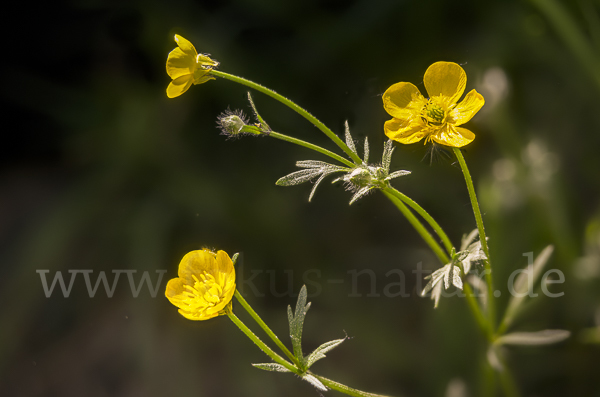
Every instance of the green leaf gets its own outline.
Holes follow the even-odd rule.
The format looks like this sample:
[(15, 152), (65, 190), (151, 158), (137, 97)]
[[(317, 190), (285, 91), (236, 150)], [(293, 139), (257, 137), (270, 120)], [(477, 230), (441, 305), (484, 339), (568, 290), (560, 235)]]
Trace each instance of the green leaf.
[(514, 291), (507, 307), (503, 321), (507, 327), (510, 325), (519, 311), (520, 307), (528, 296), (527, 293), (529, 290), (536, 282), (553, 252), (553, 246), (549, 245), (538, 255), (530, 270), (527, 266), (527, 271), (520, 273), (517, 277), (514, 283)]
[(494, 343), (498, 345), (543, 345), (556, 343), (567, 339), (571, 333), (566, 330), (541, 330), (543, 331), (531, 332), (516, 332), (507, 334), (497, 339)]
[(308, 382), (314, 386), (316, 388), (321, 391), (327, 391), (328, 389), (324, 386), (322, 382), (317, 379), (317, 378), (310, 374), (303, 374), (302, 379)]
[(392, 140), (388, 140), (384, 145), (384, 149), (382, 157), (382, 167), (383, 167), (385, 171), (389, 173), (390, 166), (391, 164), (391, 160), (394, 149), (393, 142)]
[(360, 188), (352, 197), (349, 203), (349, 205), (351, 205), (358, 200), (363, 197), (371, 191), (371, 190), (375, 188), (372, 186), (365, 186), (367, 187)]
[(282, 365), (275, 363), (261, 363), (259, 364), (251, 364), (256, 368), (268, 371), (277, 372), (292, 372), (286, 368)]
[(235, 253), (231, 259), (234, 266), (236, 265), (239, 255), (239, 253)]
[(321, 359), (326, 357), (325, 353), (326, 353), (338, 346), (348, 338), (333, 340), (325, 343), (320, 346), (311, 353), (306, 359), (306, 367), (309, 368), (317, 361)]
[(310, 306), (310, 303), (307, 304), (307, 290), (305, 284), (301, 289), (297, 301), (295, 311), (292, 316), (291, 306), (288, 306), (288, 320), (290, 324), (290, 336), (292, 343), (294, 354), (300, 363), (304, 365), (304, 358), (301, 345), (303, 324), (307, 312)]
[(346, 144), (350, 150), (356, 154), (357, 154), (356, 148), (352, 137), (349, 128), (348, 122), (346, 119), (345, 124), (345, 138)]
[(276, 185), (283, 186), (292, 186), (300, 184), (308, 181), (320, 175), (324, 171), (321, 169), (305, 169), (303, 170), (297, 171), (290, 174), (279, 179), (276, 183)]
[(262, 118), (259, 114), (253, 101), (251, 95), (249, 91), (248, 94), (248, 99), (253, 110), (257, 119), (261, 125), (265, 129), (268, 131), (271, 131), (271, 128), (269, 126)]

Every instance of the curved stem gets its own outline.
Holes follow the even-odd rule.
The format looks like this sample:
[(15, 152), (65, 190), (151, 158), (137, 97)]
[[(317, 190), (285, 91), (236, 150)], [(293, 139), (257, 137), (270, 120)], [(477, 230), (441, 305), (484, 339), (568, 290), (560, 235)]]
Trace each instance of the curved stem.
[(265, 94), (277, 100), (298, 113), (314, 125), (333, 141), (337, 145), (357, 164), (362, 164), (362, 160), (332, 131), (319, 120), (297, 104), (272, 90), (268, 88), (241, 77), (220, 71), (215, 70), (211, 70), (210, 74), (214, 76), (224, 78), (249, 87)]
[(442, 263), (442, 264), (446, 264), (450, 262), (450, 258), (448, 256), (438, 243), (433, 238), (429, 232), (410, 210), (406, 206), (402, 201), (386, 189), (381, 190), (402, 213), (430, 247)]
[(485, 254), (488, 259), (484, 261), (485, 275), (488, 291), (488, 319), (493, 329), (495, 326), (495, 307), (493, 283), (489, 251), (483, 222), (477, 198), (471, 176), (462, 153), (459, 148), (454, 148), (454, 152), (458, 160), (462, 170), (466, 183), (478, 230), (482, 248)]
[(252, 317), (274, 342), (286, 355), (296, 366), (300, 366), (300, 365), (297, 359), (266, 324), (247, 302), (239, 292), (236, 288), (235, 296), (238, 301), (243, 307)]
[[(438, 257), (443, 264), (449, 263), (450, 259), (421, 223), (407, 207), (403, 203), (391, 189), (402, 195), (398, 190), (386, 188), (381, 191), (391, 200), (409, 221)], [(477, 323), (488, 340), (492, 340), (492, 331), (488, 322), (482, 314), (481, 308), (476, 299), (470, 286), (466, 280), (463, 285), (468, 304), (475, 318)], [(436, 230), (438, 234), (442, 233), (445, 237), (445, 234), (439, 225), (427, 214), (431, 220), (437, 227), (440, 231)], [(406, 196), (404, 196), (420, 208), (420, 206)]]
[(354, 389), (324, 377), (310, 373), (320, 381), (326, 386), (332, 389), (346, 394), (351, 396), (364, 397), (384, 397), (386, 396), (370, 393), (369, 393)]
[(418, 204), (413, 200), (396, 189), (392, 187), (388, 187), (383, 189), (396, 197), (401, 200), (412, 208), (427, 221), (427, 222), (435, 231), (441, 239), (446, 249), (448, 254), (450, 254), (452, 250), (453, 246), (450, 240), (444, 231), (438, 223)]
[(348, 160), (328, 150), (321, 147), (305, 141), (295, 138), (279, 133), (271, 131), (268, 136), (299, 145), (326, 155), (350, 167), (354, 167), (356, 165)]
[(298, 369), (291, 364), (276, 353), (257, 337), (243, 322), (236, 317), (231, 310), (227, 310), (227, 314), (234, 324), (251, 340), (266, 354), (276, 362), (280, 364), (290, 371), (299, 375), (301, 375)]

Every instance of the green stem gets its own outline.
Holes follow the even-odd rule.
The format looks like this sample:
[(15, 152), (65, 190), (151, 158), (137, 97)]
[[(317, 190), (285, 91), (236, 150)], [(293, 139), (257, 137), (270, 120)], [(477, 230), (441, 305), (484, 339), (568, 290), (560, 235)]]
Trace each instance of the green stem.
[(236, 317), (231, 310), (227, 310), (227, 314), (234, 324), (238, 326), (240, 330), (262, 350), (266, 354), (276, 362), (280, 364), (290, 371), (299, 375), (301, 375), (298, 369), (291, 364), (276, 353), (257, 337), (243, 322)]
[(454, 148), (454, 152), (458, 160), (462, 170), (466, 183), (478, 230), (482, 248), (488, 260), (484, 260), (485, 275), (488, 292), (487, 309), (488, 307), (488, 319), (493, 329), (495, 326), (495, 307), (493, 283), (489, 251), (483, 222), (477, 198), (471, 176), (462, 153), (459, 148)]
[(464, 292), (467, 299), (467, 302), (476, 320), (478, 325), (482, 331), (489, 342), (493, 342), (493, 334), (488, 322), (481, 311), (481, 307), (478, 303), (473, 293), (473, 291), (469, 283), (465, 279), (463, 283)]
[(520, 393), (518, 389), (512, 373), (506, 364), (506, 363), (500, 356), (500, 354), (496, 354), (496, 356), (500, 362), (502, 369), (498, 371), (498, 374), (500, 379), (500, 383), (506, 397), (520, 397)]
[(427, 222), (435, 231), (441, 239), (449, 255), (451, 253), (453, 246), (450, 240), (444, 231), (436, 221), (418, 204), (410, 198), (397, 190), (396, 188), (388, 187), (382, 190), (386, 191), (401, 200), (412, 208), (427, 221)]
[(326, 155), (350, 167), (354, 167), (356, 165), (348, 160), (328, 150), (321, 147), (305, 141), (295, 138), (279, 133), (271, 131), (268, 136), (299, 145)]
[(450, 262), (450, 258), (448, 256), (438, 243), (433, 238), (429, 232), (410, 210), (406, 206), (403, 202), (386, 189), (381, 190), (402, 213), (430, 247), (442, 263), (442, 264), (446, 264)]
[(215, 70), (211, 70), (210, 74), (214, 76), (224, 78), (249, 87), (265, 94), (277, 100), (298, 113), (314, 125), (333, 141), (337, 145), (357, 164), (362, 164), (362, 160), (332, 131), (319, 120), (300, 106), (272, 90), (261, 85), (241, 77), (220, 71)]
[(280, 340), (261, 318), (252, 308), (242, 296), (236, 288), (235, 296), (238, 301), (243, 307), (274, 342), (286, 355), (295, 365), (299, 367), (300, 365), (297, 359), (290, 351)]
[[(415, 202), (395, 189), (391, 188), (381, 189), (387, 197), (393, 202), (415, 228), (436, 254), (441, 261), (445, 264), (450, 262), (449, 258), (443, 251), (437, 242), (431, 236), (421, 223), (401, 201), (404, 196), (408, 205), (414, 204), (417, 208), (413, 207), (419, 214), (423, 216), (436, 231), (441, 238), (446, 241), (446, 248), (451, 250), (452, 246), (448, 238), (443, 230), (427, 212)], [(491, 341), (492, 333), (488, 323), (481, 312), (481, 308), (478, 303), (468, 282), (466, 280), (463, 284), (467, 302), (479, 326), (487, 339)]]
[(370, 393), (369, 393), (354, 389), (324, 377), (315, 374), (311, 374), (316, 378), (323, 383), (323, 384), (331, 389), (344, 393), (351, 396), (364, 397), (384, 397), (386, 396)]

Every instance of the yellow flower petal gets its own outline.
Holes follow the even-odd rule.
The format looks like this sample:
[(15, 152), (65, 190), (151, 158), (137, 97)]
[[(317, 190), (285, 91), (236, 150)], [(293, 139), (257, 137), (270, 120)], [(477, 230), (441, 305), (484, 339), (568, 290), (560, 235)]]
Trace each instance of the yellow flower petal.
[(174, 98), (182, 94), (187, 91), (192, 84), (194, 80), (192, 74), (181, 76), (173, 80), (168, 86), (166, 91), (169, 98)]
[(393, 119), (386, 122), (384, 126), (384, 130), (387, 137), (400, 143), (408, 144), (417, 142), (424, 138), (423, 126), (418, 123), (407, 124), (404, 120)]
[(232, 261), (227, 253), (221, 250), (220, 249), (217, 253), (216, 258), (216, 267), (220, 273), (230, 274), (234, 272), (233, 262)]
[(194, 276), (199, 279), (205, 270), (208, 274), (213, 274), (215, 269), (215, 258), (210, 252), (202, 250), (197, 250), (190, 252), (184, 256), (179, 265), (178, 276), (183, 280), (185, 284), (193, 286), (195, 282)]
[(179, 48), (176, 48), (169, 53), (166, 65), (166, 69), (169, 76), (173, 79), (186, 75), (193, 74), (196, 70), (197, 66), (195, 56), (187, 54)]
[(174, 278), (169, 281), (166, 288), (165, 295), (173, 304), (179, 307), (180, 301), (180, 295), (184, 292), (185, 288), (183, 280), (180, 278)]
[(174, 39), (183, 52), (193, 57), (195, 62), (196, 60), (197, 52), (195, 48), (190, 41), (177, 34), (176, 34)]
[(207, 320), (218, 316), (218, 312), (210, 315), (202, 314), (197, 313), (199, 312), (188, 311), (183, 309), (179, 309), (178, 311), (181, 315), (190, 320), (198, 321)]
[(421, 94), (418, 88), (413, 84), (405, 82), (401, 82), (393, 85), (386, 90), (382, 97), (385, 109), (392, 117), (409, 122), (418, 116), (422, 108), (427, 102), (425, 98)]
[(461, 102), (451, 111), (451, 115), (454, 120), (454, 125), (458, 126), (464, 124), (470, 120), (481, 108), (484, 105), (485, 101), (482, 95), (477, 92), (474, 89), (469, 92)]
[(425, 73), (424, 78), (424, 83), (429, 97), (438, 96), (448, 97), (452, 104), (457, 102), (465, 91), (467, 77), (465, 72), (462, 67), (455, 63), (447, 62), (436, 62), (429, 67)]
[(469, 130), (465, 128), (458, 127), (448, 124), (431, 136), (431, 139), (437, 143), (444, 145), (460, 148), (470, 143), (475, 139), (475, 135)]

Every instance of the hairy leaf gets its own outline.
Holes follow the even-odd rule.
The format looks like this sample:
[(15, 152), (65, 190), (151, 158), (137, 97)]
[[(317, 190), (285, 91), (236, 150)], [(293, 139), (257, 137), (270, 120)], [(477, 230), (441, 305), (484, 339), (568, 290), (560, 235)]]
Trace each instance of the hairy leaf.
[(351, 205), (359, 199), (366, 195), (371, 190), (375, 187), (372, 186), (367, 186), (360, 189), (354, 194), (349, 203), (349, 205)]
[(385, 178), (385, 180), (391, 180), (398, 177), (411, 174), (411, 171), (404, 170), (400, 170), (392, 173)]
[(292, 372), (286, 368), (282, 365), (275, 363), (261, 363), (259, 364), (251, 364), (256, 368), (268, 371), (279, 372)]
[(288, 319), (290, 323), (290, 335), (295, 356), (296, 356), (301, 363), (304, 361), (304, 356), (302, 352), (302, 344), (301, 346), (303, 324), (307, 312), (310, 307), (310, 303), (307, 304), (307, 290), (305, 284), (301, 289), (298, 298), (295, 311), (292, 316), (291, 307), (288, 306)]
[(384, 149), (382, 159), (382, 167), (387, 171), (385, 172), (389, 172), (391, 161), (391, 159), (394, 149), (392, 140), (388, 140), (384, 145)]
[(348, 338), (339, 339), (330, 341), (323, 344), (313, 351), (306, 359), (306, 367), (309, 368), (317, 361), (321, 359), (326, 357), (325, 353), (326, 353), (338, 346)]
[(323, 171), (320, 169), (307, 169), (298, 171), (292, 173), (279, 179), (276, 183), (276, 185), (283, 186), (292, 186), (300, 184), (308, 181), (320, 175)]
[(345, 124), (345, 138), (346, 144), (350, 149), (350, 150), (356, 154), (357, 154), (356, 148), (349, 129), (348, 121), (346, 119)]
[(314, 386), (316, 388), (321, 391), (325, 391), (329, 390), (323, 385), (324, 384), (312, 375), (310, 374), (303, 374), (302, 379), (308, 382)]

